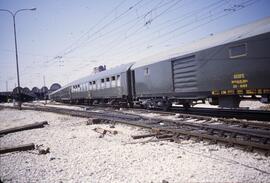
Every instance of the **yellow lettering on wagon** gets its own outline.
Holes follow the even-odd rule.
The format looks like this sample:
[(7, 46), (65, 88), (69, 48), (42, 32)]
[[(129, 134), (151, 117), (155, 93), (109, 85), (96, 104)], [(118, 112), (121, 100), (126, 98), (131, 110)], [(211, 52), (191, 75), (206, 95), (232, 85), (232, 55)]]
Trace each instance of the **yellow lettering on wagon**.
[(242, 90), (237, 90), (237, 94), (244, 94), (244, 91)]
[(244, 73), (236, 73), (234, 74), (233, 75), (233, 79), (231, 80), (232, 88), (234, 89), (243, 88), (247, 88), (248, 86), (248, 79), (246, 79), (246, 77)]
[(247, 88), (249, 86), (246, 84), (242, 84), (241, 83), (240, 88)]
[(233, 75), (233, 78), (236, 79), (240, 79), (245, 78), (245, 77), (244, 73), (237, 73)]

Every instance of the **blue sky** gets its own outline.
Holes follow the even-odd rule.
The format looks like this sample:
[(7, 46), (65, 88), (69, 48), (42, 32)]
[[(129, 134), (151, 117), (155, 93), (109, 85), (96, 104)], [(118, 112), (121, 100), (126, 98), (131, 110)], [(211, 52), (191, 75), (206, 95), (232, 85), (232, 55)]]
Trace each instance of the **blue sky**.
[[(41, 88), (43, 84), (43, 76), (45, 76), (46, 85), (49, 86), (56, 81), (62, 85), (91, 73), (94, 67), (100, 65), (107, 65), (107, 68), (141, 59), (150, 55), (166, 50), (182, 46), (187, 43), (222, 31), (266, 17), (270, 16), (270, 0), (145, 0), (47, 0), (0, 0), (0, 9), (7, 9), (13, 11), (23, 8), (37, 8), (37, 11), (26, 11), (19, 13), (16, 17), (21, 85), (31, 88), (35, 86)], [(6, 80), (10, 91), (16, 85), (16, 71), (12, 17), (8, 14), (0, 11), (0, 91), (6, 91)]]

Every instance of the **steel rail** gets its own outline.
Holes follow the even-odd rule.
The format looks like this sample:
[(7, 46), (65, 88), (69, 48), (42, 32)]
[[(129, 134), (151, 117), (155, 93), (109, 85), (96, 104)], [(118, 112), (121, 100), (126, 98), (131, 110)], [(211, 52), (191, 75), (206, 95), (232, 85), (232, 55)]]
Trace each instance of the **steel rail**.
[(34, 107), (23, 107), (24, 110), (33, 110), (63, 114), (80, 117), (93, 118), (98, 118), (106, 122), (111, 123), (118, 123), (136, 126), (138, 127), (161, 131), (169, 134), (173, 133), (175, 137), (182, 135), (189, 137), (195, 137), (199, 139), (205, 139), (210, 140), (214, 142), (221, 142), (229, 144), (230, 146), (235, 145), (245, 146), (249, 149), (254, 149), (252, 148), (263, 150), (270, 154), (270, 136), (267, 130), (263, 130), (240, 128), (232, 128), (229, 126), (223, 126), (203, 124), (194, 123), (190, 122), (176, 121), (158, 118), (158, 119), (142, 117), (138, 115), (128, 114), (122, 113), (118, 113), (114, 111), (95, 112), (91, 111), (87, 111), (50, 107), (32, 106)]

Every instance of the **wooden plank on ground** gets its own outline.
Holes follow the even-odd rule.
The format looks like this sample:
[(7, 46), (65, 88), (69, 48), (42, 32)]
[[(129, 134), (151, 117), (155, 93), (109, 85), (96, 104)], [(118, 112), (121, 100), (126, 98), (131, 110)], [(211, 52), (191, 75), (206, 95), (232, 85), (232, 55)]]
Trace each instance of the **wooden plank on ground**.
[(27, 144), (11, 147), (6, 147), (0, 148), (0, 154), (9, 153), (9, 152), (22, 151), (33, 150), (35, 149), (35, 145), (32, 143), (28, 144)]
[(138, 139), (143, 138), (152, 137), (158, 135), (157, 133), (150, 133), (150, 134), (136, 135), (134, 135), (130, 136), (134, 139)]
[(10, 128), (2, 130), (0, 130), (0, 135), (3, 135), (16, 132), (21, 131), (33, 129), (38, 128), (42, 128), (49, 123), (46, 121), (42, 121), (44, 122), (38, 122), (34, 123), (21, 126)]

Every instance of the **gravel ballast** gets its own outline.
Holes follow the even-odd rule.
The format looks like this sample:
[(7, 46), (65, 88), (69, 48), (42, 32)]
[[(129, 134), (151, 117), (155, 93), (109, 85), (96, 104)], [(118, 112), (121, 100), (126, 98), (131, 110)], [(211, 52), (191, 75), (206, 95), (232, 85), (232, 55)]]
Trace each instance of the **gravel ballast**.
[[(33, 143), (44, 148), (50, 148), (50, 154), (39, 155), (37, 150), (4, 154), (0, 155), (0, 177), (3, 182), (122, 182), (160, 182), (164, 181), (173, 182), (269, 182), (270, 178), (270, 158), (256, 153), (249, 153), (233, 148), (229, 148), (219, 145), (210, 145), (206, 142), (182, 141), (178, 144), (172, 142), (164, 141), (144, 143), (139, 143), (148, 140), (152, 138), (133, 140), (130, 135), (146, 134), (145, 130), (139, 128), (116, 124), (115, 128), (111, 129), (109, 125), (102, 124), (96, 125), (85, 125), (88, 119), (35, 111), (21, 111), (9, 109), (2, 109), (0, 112), (0, 130), (21, 125), (33, 123), (33, 122), (48, 121), (49, 125), (44, 128), (36, 129), (9, 134), (0, 138), (0, 146), (2, 147)], [(117, 135), (107, 134), (102, 138), (93, 129), (98, 127), (118, 131)]]

